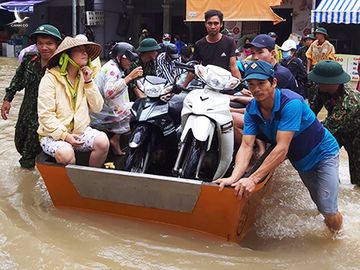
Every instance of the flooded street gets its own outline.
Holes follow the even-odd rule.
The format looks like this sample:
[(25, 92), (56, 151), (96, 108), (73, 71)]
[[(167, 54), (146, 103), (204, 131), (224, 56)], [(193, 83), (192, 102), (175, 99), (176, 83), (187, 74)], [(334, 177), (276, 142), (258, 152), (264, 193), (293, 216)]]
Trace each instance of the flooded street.
[[(166, 269), (240, 269), (244, 270), (273, 269), (295, 270), (316, 269), (352, 270), (360, 269), (360, 189), (350, 184), (346, 153), (342, 149), (340, 167), (341, 185), (339, 197), (339, 208), (344, 216), (344, 231), (333, 240), (299, 177), (287, 160), (279, 168), (270, 183), (270, 191), (263, 199), (260, 205), (254, 230), (241, 245), (231, 243), (203, 234), (163, 225), (81, 211), (54, 208), (43, 181), (37, 171), (21, 169), (18, 161), (19, 155), (16, 151), (13, 140), (15, 123), (23, 94), (18, 92), (13, 102), (8, 121), (0, 120), (0, 172), (0, 269)], [(18, 64), (16, 59), (0, 58), (0, 86), (2, 98)]]

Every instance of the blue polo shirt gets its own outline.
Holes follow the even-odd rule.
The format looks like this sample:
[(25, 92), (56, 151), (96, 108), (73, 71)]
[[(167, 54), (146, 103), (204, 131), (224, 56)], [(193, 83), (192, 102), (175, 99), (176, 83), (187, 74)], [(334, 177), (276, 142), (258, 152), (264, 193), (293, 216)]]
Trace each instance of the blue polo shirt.
[(295, 132), (292, 140), (290, 144), (287, 156), (292, 164), (297, 170), (302, 172), (311, 170), (322, 160), (334, 155), (340, 150), (336, 140), (327, 129), (323, 127), (302, 97), (289, 89), (275, 89), (274, 106), (269, 120), (264, 119), (258, 107), (258, 102), (254, 99), (248, 104), (244, 119), (244, 126), (243, 135), (258, 135), (258, 137), (270, 143), (276, 143), (277, 131), (291, 131)]

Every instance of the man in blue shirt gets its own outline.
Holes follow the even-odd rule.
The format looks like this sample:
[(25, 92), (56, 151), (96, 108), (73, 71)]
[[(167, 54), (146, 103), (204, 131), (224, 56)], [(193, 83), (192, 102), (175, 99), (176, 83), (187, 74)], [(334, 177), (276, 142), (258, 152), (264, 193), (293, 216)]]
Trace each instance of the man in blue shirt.
[[(275, 40), (271, 36), (264, 34), (258, 34), (251, 42), (244, 45), (245, 48), (251, 48), (251, 61), (264, 61), (272, 65), (274, 72), (274, 76), (277, 81), (277, 86), (280, 88), (289, 89), (303, 96), (305, 96), (303, 92), (299, 87), (297, 82), (295, 78), (290, 71), (290, 70), (278, 63), (275, 58), (276, 53), (275, 48)], [(232, 113), (234, 121), (235, 138), (235, 142), (238, 144), (241, 139), (242, 130), (244, 123), (243, 115), (240, 110), (234, 110), (233, 108)], [(236, 96), (230, 98), (234, 101), (237, 101), (240, 97)], [(241, 96), (245, 101), (249, 98)], [(258, 145), (262, 145), (259, 142)]]
[[(245, 115), (245, 123), (241, 145), (236, 157), (235, 167), (230, 177), (216, 180), (215, 182), (220, 184), (220, 190), (227, 185), (233, 186), (237, 197), (241, 200), (242, 196), (248, 197), (260, 180), (278, 166), (287, 157), (298, 172), (303, 182), (309, 191), (312, 199), (325, 219), (326, 226), (333, 232), (340, 231), (342, 224), (342, 215), (338, 212), (337, 203), (339, 184), (339, 174), (338, 170), (339, 162), (339, 147), (335, 139), (327, 129), (323, 127), (301, 96), (288, 89), (277, 89), (277, 80), (274, 76), (274, 69), (268, 62), (258, 61), (249, 64), (245, 71), (245, 79), (254, 98), (247, 107)], [(254, 143), (257, 136), (266, 141), (276, 145), (258, 169), (250, 177), (242, 178), (248, 167), (252, 156)]]
[(273, 38), (269, 36), (264, 34), (260, 34), (255, 37), (251, 42), (252, 43), (245, 44), (244, 48), (251, 48), (252, 57), (252, 61), (256, 61), (259, 60), (264, 61), (270, 63), (273, 67), (274, 71), (274, 75), (277, 80), (277, 84), (279, 88), (284, 88), (289, 89), (303, 96), (304, 93), (299, 89), (297, 81), (288, 68), (285, 67), (278, 63), (275, 58), (276, 53), (275, 48), (275, 42)]

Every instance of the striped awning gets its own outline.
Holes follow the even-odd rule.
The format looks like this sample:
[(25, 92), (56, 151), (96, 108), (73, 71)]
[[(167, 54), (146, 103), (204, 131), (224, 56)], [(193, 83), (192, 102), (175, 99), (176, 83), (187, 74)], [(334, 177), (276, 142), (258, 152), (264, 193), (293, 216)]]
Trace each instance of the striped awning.
[(349, 24), (360, 24), (360, 0), (322, 0), (316, 9), (311, 11), (311, 23), (331, 23), (342, 24), (340, 23)]
[(3, 9), (11, 12), (15, 12), (15, 11), (23, 13), (30, 13), (34, 12), (34, 5), (43, 2), (47, 0), (31, 0), (25, 1), (17, 0), (13, 0), (11, 1), (1, 1), (0, 4), (0, 9)]

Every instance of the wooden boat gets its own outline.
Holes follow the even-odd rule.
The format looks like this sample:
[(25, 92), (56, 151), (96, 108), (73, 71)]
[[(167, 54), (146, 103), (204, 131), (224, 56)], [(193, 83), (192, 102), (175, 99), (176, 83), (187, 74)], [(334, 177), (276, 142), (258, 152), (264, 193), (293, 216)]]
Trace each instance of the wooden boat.
[(156, 175), (131, 173), (118, 170), (104, 169), (78, 165), (70, 165), (64, 166), (57, 164), (49, 157), (44, 154), (39, 154), (36, 165), (43, 178), (55, 207), (67, 207), (90, 210), (116, 215), (137, 218), (143, 220), (169, 224), (212, 234), (233, 242), (240, 242), (253, 226), (257, 205), (266, 191), (266, 184), (272, 175), (268, 175), (256, 188), (256, 192), (250, 198), (238, 200), (234, 195), (233, 188), (226, 188), (220, 193), (218, 185), (199, 181)]

